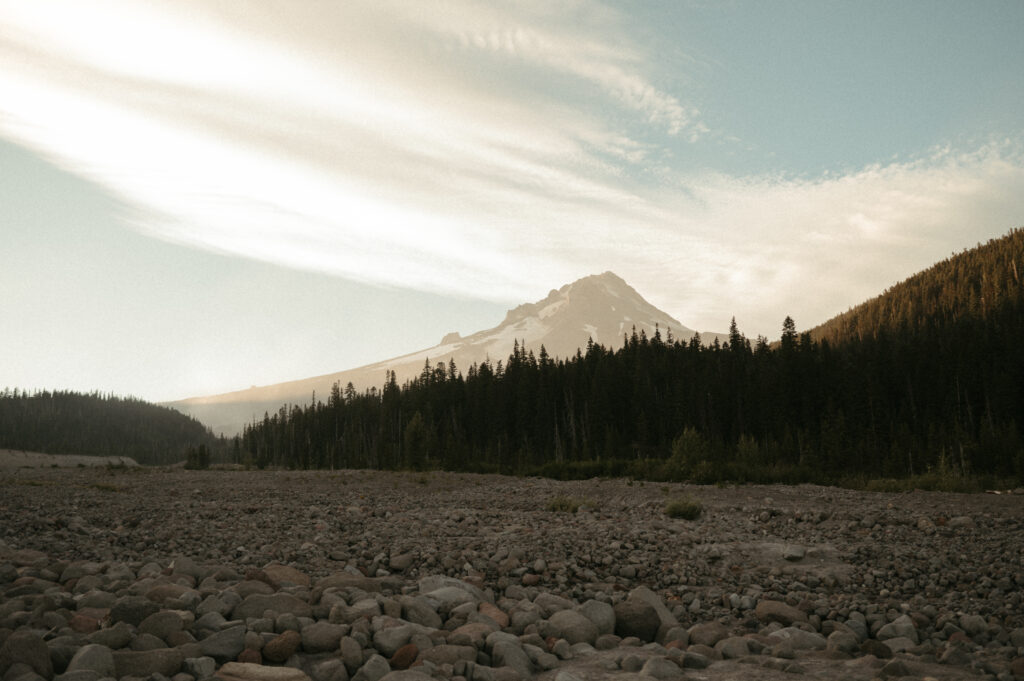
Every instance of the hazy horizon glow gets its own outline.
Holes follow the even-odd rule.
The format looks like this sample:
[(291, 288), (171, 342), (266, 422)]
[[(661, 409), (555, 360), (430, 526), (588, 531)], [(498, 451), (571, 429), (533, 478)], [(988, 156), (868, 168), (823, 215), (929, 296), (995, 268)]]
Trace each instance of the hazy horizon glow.
[[(234, 0), (112, 0), (86, 5), (70, 0), (0, 1), (0, 135), (113, 197), (119, 223), (162, 243), (327, 277), (341, 285), (417, 291), (451, 301), (477, 301), (482, 312), (542, 298), (548, 290), (591, 273), (613, 270), (653, 303), (692, 328), (723, 331), (734, 315), (746, 335), (777, 336), (781, 318), (791, 314), (802, 328), (815, 325), (943, 257), (1024, 223), (1024, 137), (1012, 111), (1024, 101), (1019, 75), (1024, 50), (1008, 36), (1024, 17), (1021, 4), (995, 4), (987, 18), (947, 5), (800, 6), (772, 11), (756, 6), (709, 8), (697, 3), (652, 3), (633, 15), (593, 0), (559, 3), (272, 2), (255, 5)], [(205, 366), (201, 379), (137, 381), (145, 395), (230, 390), (291, 371), (338, 370), (377, 358), (343, 346), (328, 358), (315, 342), (306, 350), (321, 363), (286, 363), (275, 369), (233, 366), (230, 351), (175, 360)], [(33, 372), (26, 357), (7, 371), (21, 385)], [(407, 351), (422, 347), (426, 327), (410, 327)], [(255, 364), (279, 361), (268, 344), (252, 355)], [(498, 323), (489, 313), (479, 316), (479, 329)], [(163, 283), (191, 293), (188, 282)], [(138, 312), (143, 325), (157, 312)]]

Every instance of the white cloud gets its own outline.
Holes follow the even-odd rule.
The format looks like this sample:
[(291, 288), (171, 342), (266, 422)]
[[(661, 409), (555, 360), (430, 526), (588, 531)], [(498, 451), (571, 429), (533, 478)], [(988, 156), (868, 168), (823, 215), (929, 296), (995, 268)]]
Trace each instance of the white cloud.
[[(50, 155), (137, 205), (139, 228), (176, 242), (366, 281), (513, 302), (534, 298), (575, 277), (612, 268), (686, 325), (722, 329), (734, 313), (747, 333), (776, 334), (782, 315), (792, 314), (801, 325), (815, 323), (947, 254), (951, 244), (969, 245), (977, 233), (999, 234), (1019, 221), (1024, 185), (1021, 159), (1012, 144), (993, 145), (973, 154), (944, 149), (918, 161), (890, 163), (819, 179), (693, 175), (671, 165), (652, 140), (699, 140), (709, 129), (695, 105), (655, 84), (642, 48), (622, 41), (609, 48), (605, 35), (622, 17), (589, 1), (557, 8), (545, 3), (496, 6), (473, 3), (295, 3), (273, 6), (218, 0), (139, 3), (111, 0), (87, 8), (74, 0), (0, 1), (0, 132)], [(657, 167), (657, 187), (634, 179)], [(642, 141), (628, 132), (639, 127), (648, 131)]]

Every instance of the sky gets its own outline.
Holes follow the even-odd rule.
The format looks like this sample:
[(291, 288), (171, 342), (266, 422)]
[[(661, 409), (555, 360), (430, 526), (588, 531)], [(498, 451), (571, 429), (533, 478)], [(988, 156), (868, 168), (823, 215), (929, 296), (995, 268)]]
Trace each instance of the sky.
[(655, 305), (693, 329), (724, 331), (733, 317), (745, 335), (778, 338), (785, 315), (808, 329), (948, 256), (1024, 225), (1024, 2), (743, 2), (452, 1), (215, 0), (0, 0), (0, 387), (114, 391), (161, 402), (340, 371), (434, 345), (450, 330), (466, 334), (499, 324), (506, 310), (588, 274), (613, 270)]

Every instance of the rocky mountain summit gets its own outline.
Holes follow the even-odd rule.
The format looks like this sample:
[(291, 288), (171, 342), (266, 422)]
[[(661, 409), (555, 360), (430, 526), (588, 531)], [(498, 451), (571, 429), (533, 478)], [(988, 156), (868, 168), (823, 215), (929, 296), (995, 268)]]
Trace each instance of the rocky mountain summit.
[[(658, 332), (684, 340), (692, 338), (696, 332), (649, 303), (634, 289), (611, 271), (583, 278), (551, 292), (542, 300), (521, 305), (509, 311), (500, 325), (465, 337), (456, 332), (447, 333), (438, 345), (369, 365), (332, 374), (211, 396), (189, 398), (168, 405), (203, 422), (218, 434), (233, 435), (266, 412), (275, 413), (284, 403), (307, 404), (313, 393), (325, 400), (336, 382), (343, 388), (350, 382), (358, 392), (383, 386), (387, 371), (394, 371), (399, 384), (420, 374), (426, 363), (453, 362), (463, 371), (474, 363), (506, 361), (516, 343), (537, 354), (543, 346), (550, 356), (566, 358), (585, 348), (590, 340), (610, 348), (621, 348), (624, 336), (636, 332), (652, 336)], [(706, 332), (701, 334), (704, 343), (727, 339), (724, 334)]]
[[(183, 471), (39, 468), (10, 472), (0, 479), (0, 672), (4, 681), (98, 681), (102, 679), (316, 681), (481, 681), (623, 679), (1024, 679), (1024, 507), (1019, 496), (865, 493), (813, 486), (716, 488), (606, 480), (572, 482), (442, 473)], [(704, 512), (695, 520), (670, 518), (665, 503), (683, 493), (701, 501)]]

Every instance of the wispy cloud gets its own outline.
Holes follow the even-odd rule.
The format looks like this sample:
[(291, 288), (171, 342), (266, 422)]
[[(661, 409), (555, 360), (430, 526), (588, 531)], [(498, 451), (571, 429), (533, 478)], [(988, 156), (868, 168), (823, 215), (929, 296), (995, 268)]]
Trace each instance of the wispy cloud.
[(773, 333), (781, 313), (811, 324), (836, 311), (836, 301), (856, 302), (934, 258), (981, 222), (997, 233), (1019, 221), (1024, 172), (1013, 143), (991, 145), (978, 152), (941, 151), (927, 157), (816, 179), (696, 174), (662, 151), (663, 145), (700, 144), (715, 126), (685, 94), (660, 87), (653, 55), (628, 40), (624, 16), (595, 2), (514, 4), (376, 2), (257, 4), (220, 0), (141, 3), (116, 0), (86, 6), (73, 0), (0, 1), (0, 132), (55, 157), (62, 165), (102, 183), (138, 209), (132, 215), (139, 228), (169, 241), (375, 283), (506, 301), (531, 299), (576, 276), (612, 268), (686, 324), (721, 327), (733, 313), (750, 332)]

